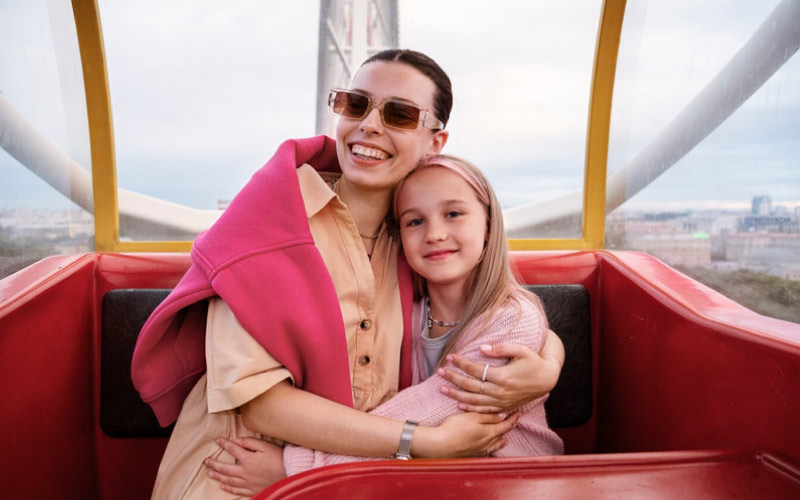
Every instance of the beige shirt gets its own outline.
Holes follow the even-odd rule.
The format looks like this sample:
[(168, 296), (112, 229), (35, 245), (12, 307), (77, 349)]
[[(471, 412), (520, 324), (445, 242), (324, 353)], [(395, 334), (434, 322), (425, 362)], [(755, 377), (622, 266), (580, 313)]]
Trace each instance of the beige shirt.
[[(297, 172), (312, 235), (330, 274), (339, 299), (345, 328), (355, 409), (369, 411), (397, 393), (403, 323), (396, 269), (398, 246), (382, 226), (370, 260), (347, 208), (329, 186), (335, 175), (316, 172), (310, 165), (302, 165)], [(210, 456), (225, 462), (234, 463), (234, 458), (216, 445), (213, 439), (220, 437), (260, 436), (244, 427), (235, 409), (265, 392), (280, 381), (291, 378), (291, 374), (242, 328), (230, 309), (220, 298), (210, 299), (206, 337), (207, 372), (198, 382), (186, 400), (160, 466), (152, 498), (238, 498), (219, 489), (219, 483), (209, 479), (202, 460)]]

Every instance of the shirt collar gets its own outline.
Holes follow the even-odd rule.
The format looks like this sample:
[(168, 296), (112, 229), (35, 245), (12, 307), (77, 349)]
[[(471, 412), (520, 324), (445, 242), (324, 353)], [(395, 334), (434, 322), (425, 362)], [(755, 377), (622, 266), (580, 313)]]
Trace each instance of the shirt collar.
[(326, 172), (318, 172), (310, 164), (303, 164), (298, 169), (298, 178), (302, 197), (304, 202), (306, 213), (308, 218), (312, 217), (325, 207), (336, 195), (331, 189), (330, 184), (341, 174)]

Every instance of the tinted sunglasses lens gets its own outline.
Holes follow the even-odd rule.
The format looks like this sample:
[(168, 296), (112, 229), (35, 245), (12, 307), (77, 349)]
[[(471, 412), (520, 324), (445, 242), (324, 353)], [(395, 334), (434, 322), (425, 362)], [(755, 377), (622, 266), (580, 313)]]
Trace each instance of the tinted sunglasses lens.
[(335, 97), (333, 104), (333, 111), (337, 114), (352, 118), (361, 118), (366, 112), (369, 106), (369, 98), (361, 95), (342, 91), (337, 91)]
[(417, 128), (421, 110), (414, 106), (398, 102), (390, 101), (383, 106), (382, 114), (385, 125), (398, 128), (412, 130)]

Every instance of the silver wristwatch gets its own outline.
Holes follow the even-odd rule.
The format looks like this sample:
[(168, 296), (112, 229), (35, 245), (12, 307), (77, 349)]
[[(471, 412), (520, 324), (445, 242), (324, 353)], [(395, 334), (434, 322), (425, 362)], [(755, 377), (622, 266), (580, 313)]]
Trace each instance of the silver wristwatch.
[(406, 421), (403, 427), (398, 447), (398, 450), (394, 457), (394, 458), (402, 460), (408, 460), (412, 458), (410, 454), (411, 442), (414, 431), (418, 424), (417, 422), (410, 421)]

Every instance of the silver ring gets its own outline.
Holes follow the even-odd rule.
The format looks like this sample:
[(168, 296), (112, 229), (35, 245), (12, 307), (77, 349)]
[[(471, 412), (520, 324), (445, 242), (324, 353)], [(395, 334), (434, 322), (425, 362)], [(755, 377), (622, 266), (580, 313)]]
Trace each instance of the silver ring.
[(490, 365), (487, 363), (485, 366), (481, 380), (485, 383), (486, 379), (488, 371)]
[(483, 395), (484, 391), (485, 380), (481, 382), (480, 391), (479, 395)]

